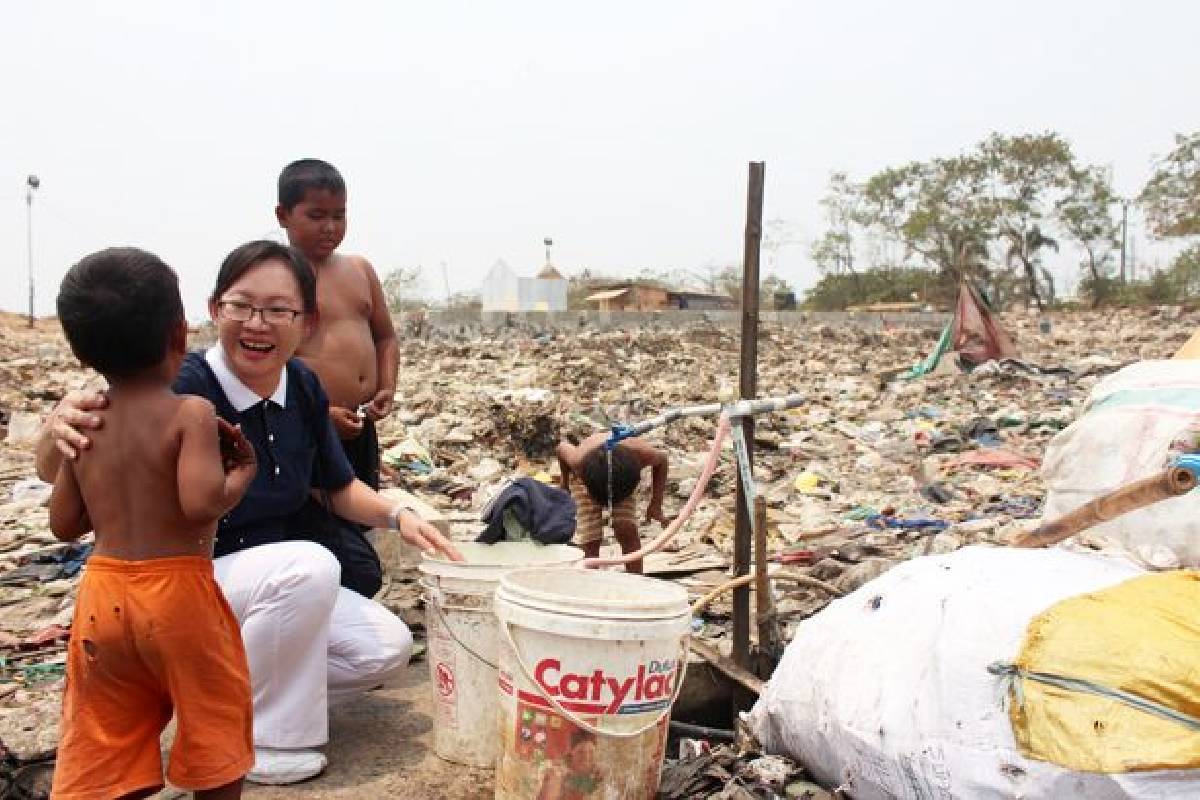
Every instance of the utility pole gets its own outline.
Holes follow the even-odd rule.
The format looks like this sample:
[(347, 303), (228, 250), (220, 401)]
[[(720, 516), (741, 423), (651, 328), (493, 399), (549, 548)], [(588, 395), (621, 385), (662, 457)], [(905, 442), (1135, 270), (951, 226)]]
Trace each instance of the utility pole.
[(1120, 271), (1120, 276), (1122, 284), (1126, 282), (1126, 251), (1127, 233), (1128, 211), (1129, 200), (1122, 200), (1121, 246)]
[(27, 240), (29, 305), (28, 310), (28, 324), (31, 328), (35, 325), (34, 306), (35, 293), (34, 280), (33, 244), (32, 229), (32, 207), (34, 194), (40, 185), (40, 179), (35, 175), (31, 174), (27, 176), (26, 187), (27, 215)]

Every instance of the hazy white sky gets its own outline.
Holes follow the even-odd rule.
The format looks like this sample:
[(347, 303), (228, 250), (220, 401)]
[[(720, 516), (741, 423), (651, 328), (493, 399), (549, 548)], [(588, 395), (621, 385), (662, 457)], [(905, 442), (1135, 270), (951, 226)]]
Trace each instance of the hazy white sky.
[(823, 230), (819, 201), (832, 169), (861, 178), (884, 166), (961, 151), (988, 134), (1058, 130), (1087, 161), (1112, 165), (1118, 191), (1135, 194), (1176, 133), (1199, 129), (1200, 5), (1189, 0), (978, 3), (965, 0), (852, 2), (454, 2), (113, 2), (6, 2), (0, 32), (0, 309), (23, 310), (27, 302), (24, 179), (32, 171), (44, 182), (34, 206), (34, 253), (39, 313), (50, 313), (63, 271), (87, 251), (128, 243), (154, 250), (179, 271), (191, 316), (199, 315), (221, 257), (239, 243), (274, 232), (274, 181), (285, 162), (310, 155), (335, 162), (349, 182), (350, 229), (344, 248), (367, 254), (381, 274), (396, 266), (424, 265), (428, 293), (442, 295), (441, 263), (445, 261), (452, 290), (474, 288), (497, 257), (525, 274), (541, 264), (543, 236), (556, 239), (556, 263), (568, 274), (586, 267), (615, 273), (740, 262), (747, 160), (767, 161), (766, 217), (793, 222), (805, 243), (778, 252), (778, 272), (798, 286), (813, 280), (806, 243)]

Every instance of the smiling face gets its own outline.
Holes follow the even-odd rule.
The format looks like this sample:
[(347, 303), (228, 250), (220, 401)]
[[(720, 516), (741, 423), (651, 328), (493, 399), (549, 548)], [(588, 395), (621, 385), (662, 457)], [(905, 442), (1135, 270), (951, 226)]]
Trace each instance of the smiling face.
[(302, 200), (290, 209), (279, 206), (276, 211), (278, 222), (287, 232), (289, 242), (317, 264), (330, 256), (342, 242), (346, 232), (346, 194), (325, 189), (308, 189)]
[(222, 304), (250, 305), (256, 308), (303, 310), (304, 306), (300, 288), (291, 270), (283, 261), (272, 257), (251, 267), (210, 304), (210, 314), (217, 328), (218, 338), (230, 367), (242, 382), (261, 396), (268, 397), (277, 386), (281, 369), (310, 331), (313, 322), (312, 315), (299, 316), (289, 324), (267, 324), (260, 312), (253, 312), (249, 320), (242, 322), (229, 319), (231, 306), (222, 308)]

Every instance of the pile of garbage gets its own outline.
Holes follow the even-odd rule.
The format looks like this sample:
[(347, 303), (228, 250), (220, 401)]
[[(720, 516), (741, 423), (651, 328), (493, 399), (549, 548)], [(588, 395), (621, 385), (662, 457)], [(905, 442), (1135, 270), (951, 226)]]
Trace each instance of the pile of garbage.
[(799, 800), (831, 800), (835, 795), (808, 780), (803, 769), (790, 759), (775, 755), (765, 755), (751, 744), (741, 746), (695, 747), (692, 752), (679, 759), (668, 759), (662, 773), (659, 790), (659, 800), (690, 800), (694, 798), (713, 798), (717, 800), (773, 800), (778, 797)]
[[(1175, 308), (1052, 316), (1003, 315), (1001, 321), (1018, 345), (1021, 360), (989, 362), (966, 373), (947, 362), (918, 380), (897, 377), (933, 350), (940, 330), (846, 323), (764, 323), (759, 342), (758, 386), (761, 397), (803, 392), (808, 401), (798, 409), (755, 420), (755, 480), (767, 503), (772, 568), (815, 579), (808, 584), (779, 583), (775, 606), (786, 643), (800, 622), (909, 558), (952, 552), (969, 545), (1005, 542), (1040, 516), (1045, 490), (1038, 470), (1048, 441), (1072, 421), (1082, 400), (1103, 376), (1141, 359), (1170, 357), (1196, 328), (1195, 319)], [(506, 480), (519, 474), (553, 482), (559, 471), (553, 448), (559, 440), (642, 420), (668, 408), (734, 398), (738, 381), (738, 330), (705, 322), (671, 324), (667, 316), (651, 329), (631, 330), (455, 332), (431, 324), (403, 342), (396, 410), (380, 427), (386, 483), (410, 489), (444, 516), (459, 539), (473, 539), (482, 529), (479, 512)], [(54, 540), (47, 527), (47, 489), (33, 475), (33, 440), (42, 419), (64, 393), (95, 379), (78, 367), (53, 320), (28, 329), (20, 316), (0, 317), (0, 765), (28, 765), (50, 756), (56, 744), (64, 649), (82, 552)], [(679, 581), (697, 596), (727, 580), (732, 551), (734, 470), (731, 450), (723, 458), (704, 500), (670, 550), (647, 559), (647, 573)], [(649, 438), (670, 456), (667, 514), (674, 514), (694, 487), (716, 420), (691, 418), (655, 431)], [(730, 652), (728, 599), (712, 604), (694, 632), (724, 655)], [(391, 581), (384, 602), (410, 621), (419, 621), (419, 590), (410, 580)], [(649, 480), (639, 488), (638, 507), (644, 511)], [(658, 523), (645, 524), (642, 539), (658, 534)]]

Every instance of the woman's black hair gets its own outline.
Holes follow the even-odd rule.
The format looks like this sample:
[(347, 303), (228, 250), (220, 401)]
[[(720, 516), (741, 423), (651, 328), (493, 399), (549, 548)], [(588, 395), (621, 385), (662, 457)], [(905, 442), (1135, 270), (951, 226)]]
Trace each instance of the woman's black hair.
[(227, 290), (252, 268), (268, 260), (279, 260), (288, 268), (297, 282), (305, 312), (312, 313), (317, 310), (316, 289), (316, 275), (308, 259), (297, 249), (269, 240), (258, 240), (241, 245), (226, 256), (220, 268), (210, 300), (216, 303)]

